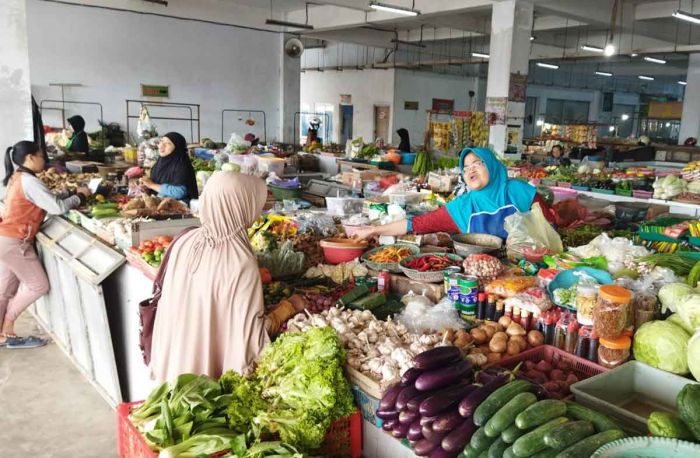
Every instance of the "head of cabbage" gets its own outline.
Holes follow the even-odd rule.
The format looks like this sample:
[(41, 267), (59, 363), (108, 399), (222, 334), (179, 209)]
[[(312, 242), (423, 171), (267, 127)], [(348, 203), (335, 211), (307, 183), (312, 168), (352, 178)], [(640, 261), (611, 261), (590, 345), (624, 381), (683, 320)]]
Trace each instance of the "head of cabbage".
[(689, 369), (693, 376), (697, 381), (700, 381), (700, 331), (697, 331), (691, 338), (688, 343), (688, 363)]
[(689, 372), (688, 361), (688, 342), (690, 335), (681, 327), (671, 322), (665, 321), (651, 321), (642, 325), (635, 334), (633, 347), (635, 359), (656, 368), (683, 376)]
[(677, 312), (684, 323), (686, 328), (690, 328), (694, 331), (700, 330), (700, 294), (692, 294), (685, 297), (677, 307)]
[(669, 283), (660, 288), (658, 294), (659, 300), (662, 306), (662, 312), (664, 312), (668, 309), (675, 313), (679, 304), (689, 295), (698, 292), (690, 286), (684, 283)]

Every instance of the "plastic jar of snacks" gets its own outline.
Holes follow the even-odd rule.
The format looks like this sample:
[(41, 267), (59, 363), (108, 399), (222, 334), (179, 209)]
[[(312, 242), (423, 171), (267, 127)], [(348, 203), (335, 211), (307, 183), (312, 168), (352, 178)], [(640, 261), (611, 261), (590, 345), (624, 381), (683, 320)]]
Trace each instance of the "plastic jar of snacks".
[(588, 326), (593, 325), (593, 314), (597, 299), (597, 287), (594, 285), (577, 285), (576, 304), (577, 320), (581, 325)]
[(599, 338), (598, 357), (598, 363), (604, 367), (609, 368), (614, 368), (625, 362), (629, 359), (630, 355), (631, 339), (627, 335), (614, 339)]
[(610, 339), (614, 339), (620, 336), (624, 330), (628, 321), (629, 305), (632, 295), (630, 291), (622, 287), (614, 285), (604, 285), (599, 288), (597, 302), (593, 312), (594, 324), (594, 328), (596, 332), (601, 338)]

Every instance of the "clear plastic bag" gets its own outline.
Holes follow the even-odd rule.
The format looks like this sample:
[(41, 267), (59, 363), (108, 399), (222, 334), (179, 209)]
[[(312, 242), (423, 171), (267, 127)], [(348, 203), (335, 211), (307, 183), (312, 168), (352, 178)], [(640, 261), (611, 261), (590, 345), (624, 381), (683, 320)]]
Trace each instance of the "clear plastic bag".
[(461, 329), (465, 328), (465, 323), (460, 317), (458, 312), (450, 300), (446, 298), (442, 300), (436, 305), (427, 305), (427, 302), (420, 299), (420, 295), (416, 295), (406, 306), (397, 319), (401, 323), (406, 326), (410, 332), (419, 333), (430, 331), (441, 331), (444, 329)]
[(138, 136), (147, 139), (159, 136), (158, 135), (155, 125), (152, 121), (149, 113), (147, 107), (143, 106), (140, 111), (139, 118), (137, 125), (137, 132)]
[(560, 237), (546, 219), (539, 204), (535, 204), (530, 212), (519, 212), (505, 218), (504, 227), (508, 234), (506, 245), (508, 257), (512, 259), (519, 259), (524, 258), (530, 261), (537, 262), (541, 261), (544, 255), (548, 254), (559, 253), (563, 251), (563, 245)]

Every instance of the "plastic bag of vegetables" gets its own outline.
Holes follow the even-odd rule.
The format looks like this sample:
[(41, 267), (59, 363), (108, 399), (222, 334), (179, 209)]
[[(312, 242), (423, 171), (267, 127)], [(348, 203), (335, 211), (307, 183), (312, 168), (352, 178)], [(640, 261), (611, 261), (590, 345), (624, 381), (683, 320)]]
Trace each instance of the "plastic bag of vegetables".
[(305, 256), (304, 253), (300, 253), (293, 250), (293, 243), (289, 240), (283, 243), (279, 248), (268, 252), (257, 253), (259, 266), (268, 268), (273, 278), (274, 279), (297, 275), (303, 272)]
[(687, 190), (687, 182), (679, 177), (673, 175), (669, 175), (662, 178), (657, 177), (653, 185), (654, 191), (654, 198), (665, 199), (670, 199)]

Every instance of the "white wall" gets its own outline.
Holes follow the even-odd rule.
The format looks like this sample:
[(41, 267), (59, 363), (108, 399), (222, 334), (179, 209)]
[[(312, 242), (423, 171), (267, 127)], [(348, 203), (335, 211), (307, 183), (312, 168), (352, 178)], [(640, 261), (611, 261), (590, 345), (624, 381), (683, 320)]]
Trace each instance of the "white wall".
[[(201, 104), (201, 136), (219, 140), (221, 136), (221, 110), (227, 108), (257, 109), (266, 111), (268, 140), (280, 138), (281, 126), (280, 101), (285, 100), (281, 92), (281, 35), (277, 33), (126, 12), (51, 3), (34, 0), (27, 0), (29, 31), (29, 50), (32, 90), (37, 100), (60, 98), (60, 90), (48, 83), (80, 83), (82, 87), (66, 89), (66, 99), (98, 102), (103, 105), (105, 122), (118, 122), (125, 128), (126, 114), (125, 99), (142, 99), (140, 83), (170, 86), (170, 98), (163, 101)], [(250, 131), (261, 135), (262, 123), (250, 128), (238, 120), (236, 115), (227, 114), (225, 138), (235, 131), (243, 135)], [(189, 122), (155, 121), (160, 133), (176, 129), (189, 139)], [(95, 109), (68, 108), (67, 116), (80, 112), (88, 123), (88, 130), (96, 129), (98, 113)], [(165, 14), (181, 10), (188, 4), (191, 10), (193, 2), (174, 0), (172, 8), (158, 10)], [(61, 125), (56, 112), (45, 112), (44, 119), (45, 124)], [(184, 111), (161, 115), (180, 117), (188, 115)], [(243, 24), (253, 16), (240, 15), (236, 17)], [(208, 8), (215, 8), (217, 3), (205, 0)], [(235, 19), (220, 13), (221, 21)], [(124, 6), (134, 6), (137, 2), (124, 2)], [(137, 123), (132, 119), (132, 131)]]
[[(393, 141), (397, 143), (398, 137), (394, 131), (399, 128), (406, 128), (409, 132), (411, 139), (411, 143), (414, 148), (422, 143), (425, 132), (427, 118), (426, 111), (432, 108), (432, 98), (454, 99), (454, 108), (458, 111), (466, 111), (470, 110), (468, 93), (471, 89), (476, 92), (474, 99), (476, 109), (483, 108), (485, 92), (479, 93), (480, 90), (485, 91), (485, 84), (479, 84), (478, 78), (405, 70), (396, 70), (396, 78), (394, 98)], [(418, 110), (404, 110), (404, 101), (419, 101)]]
[[(374, 105), (393, 107), (394, 93), (394, 70), (352, 70), (348, 69), (343, 71), (335, 71), (327, 70), (322, 72), (306, 70), (301, 76), (301, 111), (314, 112), (316, 104), (320, 103), (333, 105), (333, 128), (332, 141), (337, 143), (340, 136), (340, 94), (348, 94), (352, 96), (353, 114), (353, 138), (362, 136), (365, 142), (374, 142)], [(393, 132), (396, 123), (392, 116), (390, 120), (389, 129)]]
[[(27, 20), (24, 0), (5, 0), (0, 3), (0, 108), (0, 153), (2, 157), (0, 163), (4, 164), (5, 148), (21, 140), (33, 140), (32, 128), (29, 63), (27, 55)], [(0, 169), (4, 178), (4, 166), (0, 165)]]
[[(575, 101), (584, 101), (590, 103), (588, 121), (593, 122), (597, 121), (601, 118), (602, 112), (602, 99), (597, 102), (596, 97), (602, 97), (601, 91), (565, 88), (549, 86), (528, 85), (527, 92), (527, 97), (535, 97), (538, 99), (537, 108), (537, 114), (542, 115), (546, 113), (546, 105), (548, 99), (557, 99)], [(639, 94), (630, 93), (614, 92), (613, 104), (639, 105)]]

